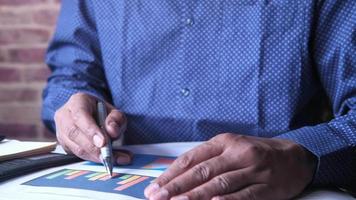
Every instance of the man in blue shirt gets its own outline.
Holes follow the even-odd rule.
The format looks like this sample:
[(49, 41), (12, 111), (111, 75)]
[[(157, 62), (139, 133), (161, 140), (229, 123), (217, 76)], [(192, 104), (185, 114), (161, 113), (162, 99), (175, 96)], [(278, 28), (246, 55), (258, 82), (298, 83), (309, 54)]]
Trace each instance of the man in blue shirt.
[[(92, 116), (95, 112), (95, 102), (99, 99), (105, 101), (110, 112), (106, 122), (106, 130), (113, 139), (125, 133), (125, 142), (131, 144), (188, 141), (208, 141), (179, 158), (167, 171), (144, 191), (148, 199), (287, 199), (296, 196), (308, 185), (333, 185), (342, 187), (354, 181), (356, 172), (353, 168), (356, 134), (356, 0), (299, 0), (177, 1), (119, 1), (63, 0), (56, 32), (47, 54), (47, 62), (52, 72), (43, 96), (43, 120), (50, 129), (56, 132), (59, 141), (67, 151), (89, 160), (99, 162), (99, 148), (106, 143)], [(323, 122), (314, 117), (321, 114), (321, 103), (312, 103), (321, 98), (330, 99), (334, 117), (331, 121)], [(131, 161), (127, 154), (118, 153), (116, 161), (123, 164)]]

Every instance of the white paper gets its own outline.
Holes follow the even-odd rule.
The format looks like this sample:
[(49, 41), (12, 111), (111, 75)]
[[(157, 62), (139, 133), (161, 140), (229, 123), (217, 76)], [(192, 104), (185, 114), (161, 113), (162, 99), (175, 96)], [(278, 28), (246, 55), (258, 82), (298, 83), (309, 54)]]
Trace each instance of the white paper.
[(24, 152), (30, 151), (43, 148), (44, 147), (55, 144), (55, 142), (24, 142), (16, 140), (7, 140), (0, 143), (0, 157), (9, 155), (16, 154)]

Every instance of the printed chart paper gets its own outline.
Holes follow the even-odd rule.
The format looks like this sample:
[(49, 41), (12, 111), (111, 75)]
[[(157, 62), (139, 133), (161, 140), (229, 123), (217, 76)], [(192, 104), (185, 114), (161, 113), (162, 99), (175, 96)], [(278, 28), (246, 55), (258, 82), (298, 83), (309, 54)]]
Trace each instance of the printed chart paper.
[(52, 187), (73, 188), (91, 190), (104, 192), (115, 193), (126, 195), (138, 198), (144, 198), (143, 190), (156, 178), (154, 177), (144, 176), (132, 174), (113, 173), (113, 179), (105, 172), (101, 172), (82, 170), (67, 169), (63, 169), (53, 173), (43, 176), (37, 178), (33, 180), (23, 183), (24, 185), (39, 186)]
[[(177, 157), (159, 156), (155, 155), (135, 154), (132, 164), (130, 165), (115, 167), (113, 168), (120, 169), (124, 168), (131, 170), (130, 173), (121, 173), (113, 172), (113, 179), (105, 172), (100, 172), (89, 169), (73, 169), (71, 168), (63, 169), (44, 175), (23, 183), (23, 185), (34, 186), (47, 187), (62, 188), (81, 189), (102, 192), (120, 194), (142, 199), (145, 198), (143, 192), (144, 190), (154, 179), (152, 172), (146, 175), (141, 175), (135, 174), (135, 169), (151, 171), (152, 170), (164, 171), (169, 167), (176, 158)], [(81, 166), (94, 166), (99, 168), (103, 167), (102, 164), (90, 162), (86, 162)]]

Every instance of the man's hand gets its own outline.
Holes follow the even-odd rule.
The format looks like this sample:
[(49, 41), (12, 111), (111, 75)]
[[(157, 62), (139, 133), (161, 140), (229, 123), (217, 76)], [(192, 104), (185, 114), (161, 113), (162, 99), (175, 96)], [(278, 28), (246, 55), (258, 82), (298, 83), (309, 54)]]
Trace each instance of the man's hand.
[(145, 189), (145, 196), (151, 200), (206, 200), (210, 199), (217, 200), (260, 200), (258, 199), (268, 200), (289, 199), (301, 193), (306, 186), (311, 182), (316, 165), (316, 161), (313, 155), (301, 146), (290, 141), (278, 139), (270, 139), (238, 135), (236, 134), (222, 134), (217, 136), (179, 157), (157, 180)]
[[(83, 159), (96, 162), (100, 162), (100, 147), (104, 146), (106, 142), (105, 136), (97, 125), (93, 115), (96, 114), (96, 98), (83, 93), (78, 93), (71, 96), (67, 103), (57, 110), (54, 117), (56, 126), (56, 131), (57, 139), (59, 142), (68, 153), (72, 153)], [(105, 123), (105, 127), (108, 134), (112, 139), (117, 139), (125, 130), (127, 121), (124, 114), (116, 109), (110, 104), (106, 103), (108, 114)], [(131, 160), (131, 155), (121, 152), (114, 152), (115, 159), (118, 164), (128, 164)]]

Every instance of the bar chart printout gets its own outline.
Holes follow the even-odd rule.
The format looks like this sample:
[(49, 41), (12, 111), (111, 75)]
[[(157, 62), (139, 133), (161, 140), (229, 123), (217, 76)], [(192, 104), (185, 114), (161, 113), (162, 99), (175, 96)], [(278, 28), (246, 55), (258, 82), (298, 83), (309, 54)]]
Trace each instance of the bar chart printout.
[(143, 199), (145, 198), (143, 192), (144, 190), (155, 177), (144, 176), (132, 174), (113, 173), (113, 178), (109, 177), (106, 172), (99, 172), (82, 170), (64, 169), (47, 175), (42, 176), (27, 182), (23, 183), (23, 185), (37, 186), (52, 187), (71, 188), (91, 190), (96, 191), (114, 193), (121, 194)]

